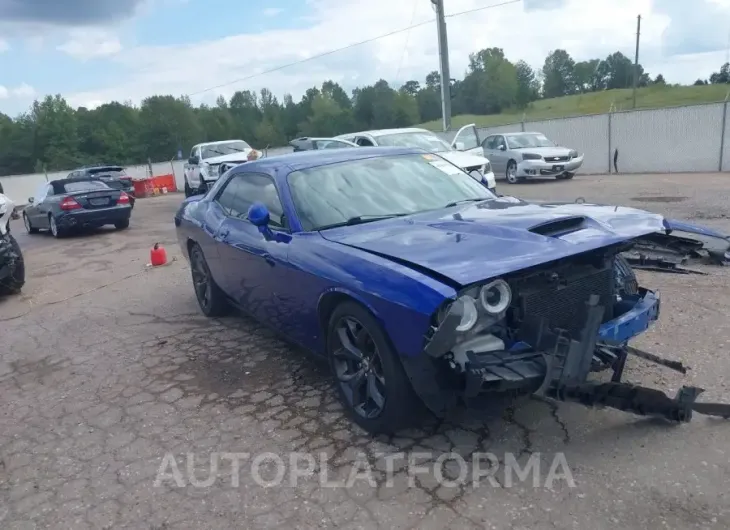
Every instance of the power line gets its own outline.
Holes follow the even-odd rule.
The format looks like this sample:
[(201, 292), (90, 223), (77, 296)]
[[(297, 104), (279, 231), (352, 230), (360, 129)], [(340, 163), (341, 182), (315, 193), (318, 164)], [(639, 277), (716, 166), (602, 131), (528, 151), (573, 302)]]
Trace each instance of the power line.
[(467, 10), (450, 14), (446, 14), (444, 18), (450, 18), (472, 13), (488, 9), (505, 6), (511, 4), (522, 3), (523, 0), (508, 0), (501, 3), (484, 6)]
[[(397, 30), (335, 49), (293, 62), (281, 65), (274, 68), (253, 74), (188, 94), (188, 96), (196, 96), (214, 90), (252, 79), (264, 75), (277, 72), (284, 69), (295, 66), (318, 59), (365, 44), (369, 43), (417, 28), (435, 22), (435, 18), (426, 21), (411, 25)], [(444, 16), (447, 18), (451, 18), (475, 12), (521, 2), (523, 0), (509, 0), (501, 3), (485, 6), (451, 14)]]
[[(398, 81), (403, 61), (408, 48), (409, 43), (410, 39), (410, 28), (406, 35), (406, 41), (400, 58), (398, 67), (396, 72), (395, 81)], [(412, 27), (415, 17), (420, 0), (414, 0), (413, 8), (411, 16), (410, 24)]]

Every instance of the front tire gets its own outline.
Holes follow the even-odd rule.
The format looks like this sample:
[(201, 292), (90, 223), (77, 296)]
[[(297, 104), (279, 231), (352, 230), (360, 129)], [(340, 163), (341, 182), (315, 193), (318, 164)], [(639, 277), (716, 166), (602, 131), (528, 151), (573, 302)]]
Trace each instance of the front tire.
[(184, 191), (185, 197), (188, 198), (194, 195), (193, 191), (188, 182), (185, 178)]
[(32, 226), (32, 224), (29, 218), (25, 212), (23, 214), (23, 219), (26, 230), (28, 234), (34, 234), (38, 232), (38, 229)]
[(25, 283), (25, 268), (23, 255), (19, 245), (12, 234), (7, 235), (14, 257), (14, 262), (11, 268), (11, 275), (0, 281), (0, 295), (5, 296), (20, 293)]
[(511, 184), (516, 184), (522, 182), (525, 178), (517, 177), (517, 164), (515, 160), (510, 160), (507, 165), (505, 174), (507, 182)]
[(556, 179), (559, 180), (568, 180), (573, 179), (573, 178), (575, 175), (575, 173), (571, 173), (567, 172), (556, 176)]
[(216, 284), (209, 269), (201, 248), (195, 243), (190, 252), (191, 271), (195, 293), (201, 310), (206, 317), (218, 317), (226, 315), (230, 312), (230, 306), (223, 292)]
[(357, 303), (347, 301), (336, 307), (329, 320), (327, 339), (327, 350), (330, 367), (335, 379), (340, 399), (348, 414), (355, 423), (371, 434), (391, 434), (411, 426), (424, 408), (422, 403), (415, 393), (401, 363), (384, 330), (370, 312)]

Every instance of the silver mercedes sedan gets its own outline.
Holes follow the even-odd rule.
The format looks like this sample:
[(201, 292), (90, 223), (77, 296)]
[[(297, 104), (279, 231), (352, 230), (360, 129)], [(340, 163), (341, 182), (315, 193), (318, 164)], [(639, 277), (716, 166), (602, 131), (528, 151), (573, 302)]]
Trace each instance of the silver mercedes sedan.
[(495, 176), (504, 175), (507, 181), (512, 184), (528, 179), (550, 177), (558, 179), (572, 179), (576, 171), (581, 167), (584, 155), (573, 149), (556, 145), (543, 134), (538, 132), (521, 132), (497, 134), (489, 136), (482, 142), (484, 156), (490, 159)]

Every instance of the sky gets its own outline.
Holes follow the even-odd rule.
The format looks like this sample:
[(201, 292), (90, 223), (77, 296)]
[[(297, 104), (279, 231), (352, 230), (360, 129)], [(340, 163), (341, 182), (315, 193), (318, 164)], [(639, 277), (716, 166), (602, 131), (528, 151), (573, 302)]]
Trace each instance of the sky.
[[(230, 97), (236, 90), (269, 88), (279, 99), (289, 92), (297, 101), (306, 89), (330, 78), (349, 89), (384, 79), (397, 87), (409, 79), (424, 80), (427, 73), (438, 69), (437, 32), (431, 2), (423, 0), (0, 0), (0, 112), (13, 116), (26, 111), (34, 99), (61, 93), (71, 105), (91, 107), (113, 100), (139, 104), (143, 98), (156, 94), (189, 95), (194, 104), (213, 103), (219, 95)], [(452, 77), (463, 77), (470, 53), (486, 47), (501, 47), (510, 61), (524, 60), (539, 69), (549, 51), (563, 47), (577, 60), (603, 57), (618, 50), (633, 59), (637, 16), (642, 15), (640, 61), (651, 75), (662, 73), (669, 83), (691, 83), (698, 78), (706, 79), (727, 60), (730, 43), (730, 0), (460, 0), (445, 0)], [(320, 54), (413, 26), (419, 27), (315, 59)], [(462, 12), (503, 3), (498, 6), (458, 15)]]

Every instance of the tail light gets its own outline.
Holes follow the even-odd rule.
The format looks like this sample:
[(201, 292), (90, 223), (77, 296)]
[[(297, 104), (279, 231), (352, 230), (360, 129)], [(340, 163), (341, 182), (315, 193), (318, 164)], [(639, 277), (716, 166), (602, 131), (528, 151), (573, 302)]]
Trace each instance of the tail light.
[(60, 204), (61, 210), (68, 211), (77, 209), (81, 209), (83, 207), (72, 197), (68, 196), (63, 198)]
[(130, 200), (128, 194), (122, 191), (120, 196), (118, 200), (117, 199), (117, 204), (129, 204)]

